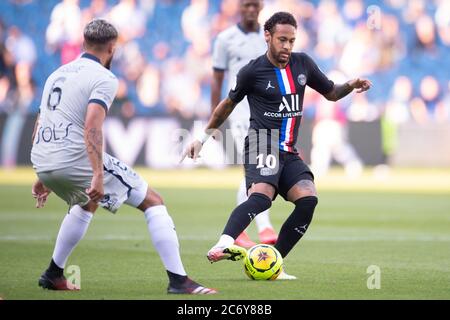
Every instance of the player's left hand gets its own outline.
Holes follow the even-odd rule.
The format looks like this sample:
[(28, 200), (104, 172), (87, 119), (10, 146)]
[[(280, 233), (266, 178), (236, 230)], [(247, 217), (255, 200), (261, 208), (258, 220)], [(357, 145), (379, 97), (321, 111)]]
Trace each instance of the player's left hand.
[(40, 208), (44, 207), (45, 204), (48, 196), (51, 192), (51, 190), (44, 185), (40, 180), (38, 180), (33, 184), (32, 189), (32, 194), (35, 199), (37, 199), (36, 206), (36, 208)]
[(198, 140), (194, 140), (186, 149), (183, 154), (181, 159), (180, 162), (181, 163), (186, 157), (187, 156), (195, 161), (196, 159), (200, 157), (199, 154), (202, 148), (203, 144)]
[(92, 201), (96, 203), (100, 201), (104, 196), (104, 192), (103, 177), (102, 175), (98, 175), (94, 174), (91, 181), (91, 187), (86, 189), (86, 192), (89, 197)]
[(357, 79), (350, 80), (348, 83), (353, 89), (360, 89), (356, 92), (358, 93), (361, 93), (365, 91), (369, 90), (372, 85), (371, 81), (370, 80), (357, 78)]

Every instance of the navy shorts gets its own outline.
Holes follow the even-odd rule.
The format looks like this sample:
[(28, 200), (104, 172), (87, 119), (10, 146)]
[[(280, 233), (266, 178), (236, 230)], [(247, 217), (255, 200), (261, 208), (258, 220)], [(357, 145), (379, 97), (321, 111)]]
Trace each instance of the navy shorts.
[(298, 154), (281, 151), (276, 155), (272, 154), (255, 154), (250, 157), (249, 152), (245, 152), (244, 165), (247, 191), (253, 184), (262, 183), (267, 183), (273, 186), (276, 191), (274, 198), (274, 200), (279, 193), (286, 201), (288, 191), (298, 182), (302, 180), (307, 180), (314, 181), (314, 177), (309, 167), (303, 161)]

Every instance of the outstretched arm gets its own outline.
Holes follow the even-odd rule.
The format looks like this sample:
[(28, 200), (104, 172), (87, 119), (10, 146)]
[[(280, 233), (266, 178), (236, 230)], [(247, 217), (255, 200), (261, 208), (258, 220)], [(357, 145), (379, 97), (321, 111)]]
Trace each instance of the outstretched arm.
[(359, 93), (369, 90), (372, 84), (369, 80), (357, 78), (340, 85), (335, 84), (332, 90), (328, 93), (324, 95), (327, 100), (333, 101), (337, 101), (348, 95), (350, 93), (355, 89), (360, 89), (356, 92)]
[(229, 97), (226, 98), (220, 102), (212, 114), (205, 131), (210, 131), (216, 129), (218, 129), (225, 121), (232, 112), (236, 106), (236, 103), (231, 100)]
[(219, 104), (215, 109), (209, 120), (208, 124), (203, 135), (199, 138), (193, 141), (188, 147), (183, 154), (180, 162), (182, 162), (186, 156), (193, 159), (197, 159), (203, 145), (209, 137), (214, 130), (219, 128), (225, 121), (235, 108), (236, 104), (229, 98), (225, 98), (227, 99), (222, 100)]

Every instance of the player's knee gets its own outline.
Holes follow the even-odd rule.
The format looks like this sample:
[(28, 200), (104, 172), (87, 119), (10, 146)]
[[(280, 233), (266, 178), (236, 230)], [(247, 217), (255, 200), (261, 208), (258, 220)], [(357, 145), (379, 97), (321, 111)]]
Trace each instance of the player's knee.
[(288, 200), (294, 203), (298, 200), (302, 198), (311, 197), (313, 197), (317, 198), (317, 192), (313, 181), (304, 179), (298, 182), (290, 189), (287, 195), (288, 196)]
[(266, 195), (262, 193), (255, 192), (251, 194), (248, 200), (249, 201), (253, 203), (257, 208), (259, 212), (262, 212), (269, 209), (270, 208), (272, 204), (272, 200)]
[(248, 191), (248, 193), (249, 195), (255, 193), (257, 193), (265, 195), (270, 199), (273, 199), (274, 196), (276, 191), (274, 187), (271, 185), (267, 183), (255, 183), (257, 184), (252, 184)]
[(300, 198), (309, 197), (315, 197), (317, 200), (318, 195), (316, 189), (314, 188), (310, 188), (312, 189), (303, 190), (302, 189)]
[(150, 188), (149, 188), (147, 192), (147, 194), (143, 202), (143, 203), (138, 207), (144, 211), (148, 208), (151, 207), (159, 205), (164, 205), (164, 202), (162, 197), (155, 191)]
[(297, 206), (295, 207), (302, 207), (307, 206), (312, 207), (313, 210), (317, 205), (318, 204), (318, 200), (317, 196), (306, 196), (300, 198), (296, 201), (293, 203)]
[(317, 191), (314, 182), (310, 180), (302, 180), (298, 183), (301, 187), (300, 194), (301, 192), (301, 197), (315, 197), (317, 200)]
[(92, 214), (94, 214), (98, 207), (98, 204), (92, 201), (89, 201), (86, 205), (82, 207), (82, 209), (91, 213)]
[(154, 190), (150, 190), (149, 194), (147, 195), (150, 202), (153, 206), (158, 205), (163, 205), (164, 203), (163, 199), (160, 194), (159, 194), (155, 191)]

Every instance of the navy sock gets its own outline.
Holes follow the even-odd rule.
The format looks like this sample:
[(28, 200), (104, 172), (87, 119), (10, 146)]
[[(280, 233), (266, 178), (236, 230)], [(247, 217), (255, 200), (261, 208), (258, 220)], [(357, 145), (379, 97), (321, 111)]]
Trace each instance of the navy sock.
[(48, 268), (45, 272), (53, 277), (59, 277), (63, 276), (63, 273), (64, 269), (57, 266), (53, 259), (52, 259)]
[(176, 274), (166, 270), (167, 273), (169, 278), (170, 285), (174, 287), (178, 287), (184, 283), (187, 279), (189, 277)]
[(307, 197), (301, 198), (295, 202), (295, 208), (283, 225), (279, 233), (278, 239), (275, 247), (280, 253), (284, 257), (288, 254), (295, 245), (302, 237), (308, 228), (311, 222), (315, 208), (318, 202), (317, 196), (309, 196)]
[(230, 216), (223, 233), (232, 237), (236, 239), (245, 229), (255, 217), (258, 214), (270, 208), (272, 203), (271, 199), (264, 194), (260, 193), (252, 193), (248, 199), (248, 200), (242, 203), (237, 207), (234, 210)]

